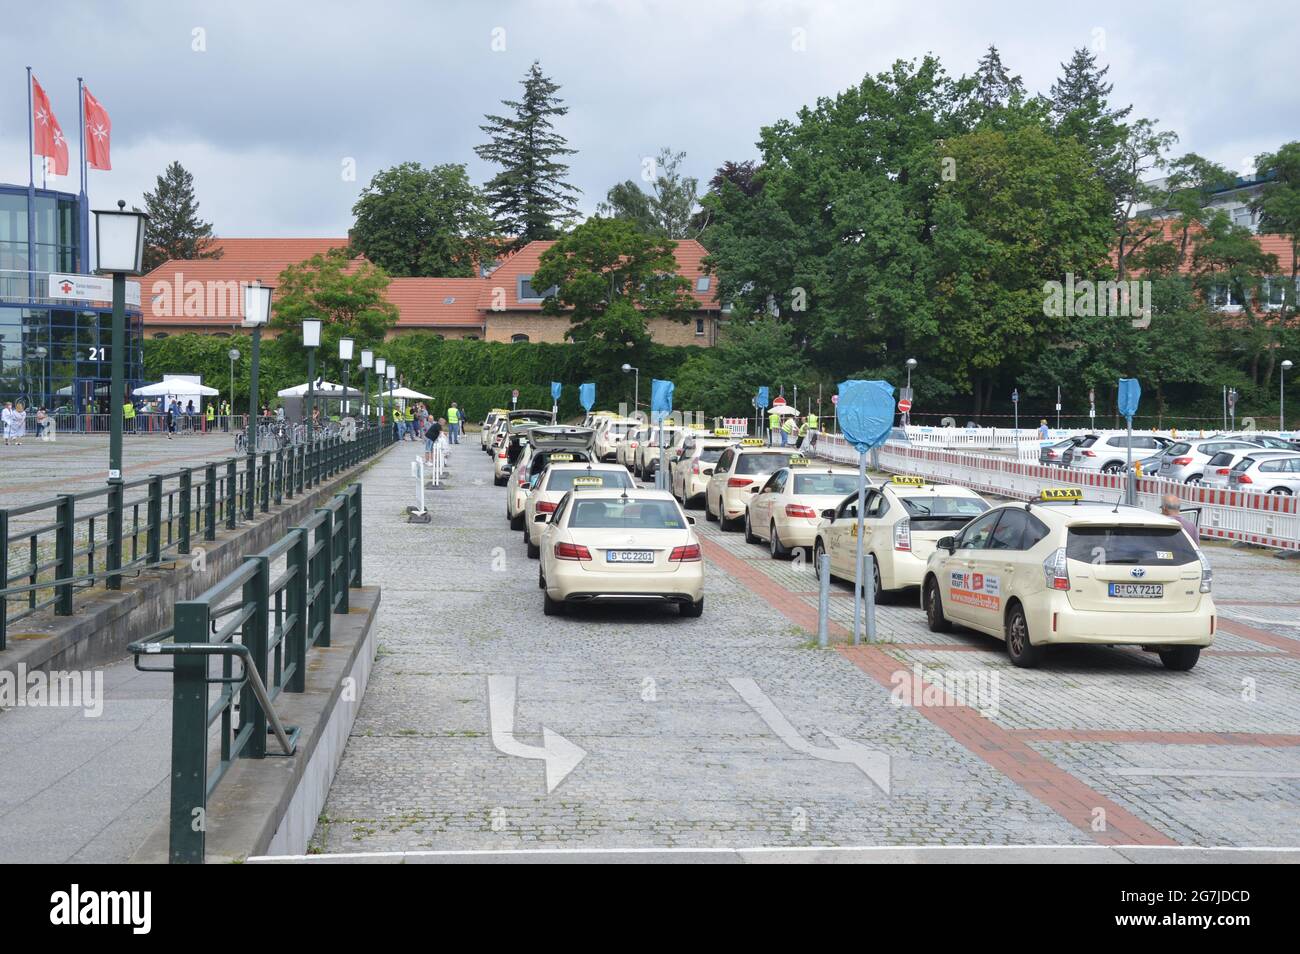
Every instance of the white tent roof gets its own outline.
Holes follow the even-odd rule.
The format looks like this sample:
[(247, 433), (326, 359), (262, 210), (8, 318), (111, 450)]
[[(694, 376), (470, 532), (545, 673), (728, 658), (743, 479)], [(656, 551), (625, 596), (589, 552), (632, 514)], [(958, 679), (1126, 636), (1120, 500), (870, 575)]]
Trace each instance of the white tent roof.
[(420, 400), (433, 400), (432, 396), (416, 391), (408, 387), (399, 387), (390, 392), (383, 392), (397, 398)]
[(773, 413), (780, 415), (786, 416), (790, 415), (799, 416), (799, 412), (789, 405), (777, 405), (768, 409), (766, 413), (770, 414)]
[[(342, 385), (326, 381), (319, 381), (313, 385), (313, 395), (328, 397), (344, 397), (344, 390)], [(304, 383), (299, 385), (284, 389), (277, 392), (278, 397), (305, 397), (308, 390), (308, 384)], [(361, 397), (361, 392), (357, 389), (350, 386), (347, 390), (347, 397)]]
[(215, 396), (220, 393), (217, 389), (206, 386), (196, 382), (182, 379), (170, 379), (156, 383), (146, 385), (133, 389), (133, 396), (147, 397), (158, 396), (189, 396), (193, 395), (210, 396)]

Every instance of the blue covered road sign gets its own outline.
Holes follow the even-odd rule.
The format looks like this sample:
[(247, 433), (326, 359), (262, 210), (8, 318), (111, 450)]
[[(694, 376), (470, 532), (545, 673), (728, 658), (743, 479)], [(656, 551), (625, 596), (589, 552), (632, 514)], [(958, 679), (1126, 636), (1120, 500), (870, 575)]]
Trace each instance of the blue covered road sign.
[(1136, 414), (1140, 403), (1141, 389), (1139, 381), (1134, 378), (1123, 378), (1119, 380), (1118, 399), (1118, 409), (1121, 415), (1131, 420)]
[(886, 441), (892, 428), (896, 410), (893, 386), (883, 381), (850, 380), (840, 383), (838, 388), (837, 417), (846, 440), (862, 453)]
[(582, 383), (579, 388), (579, 397), (580, 403), (586, 412), (590, 412), (595, 403), (596, 387), (594, 383)]

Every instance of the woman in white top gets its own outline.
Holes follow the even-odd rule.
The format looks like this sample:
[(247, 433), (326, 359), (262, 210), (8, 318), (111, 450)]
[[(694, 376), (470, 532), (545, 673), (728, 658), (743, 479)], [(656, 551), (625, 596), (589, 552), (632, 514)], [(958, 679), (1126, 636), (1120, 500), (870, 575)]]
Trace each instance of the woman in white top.
[(0, 409), (0, 421), (3, 425), (4, 439), (4, 445), (9, 445), (10, 441), (13, 437), (13, 407), (11, 402), (5, 402), (3, 409)]
[(18, 402), (11, 414), (11, 419), (15, 444), (20, 446), (25, 435), (26, 431), (26, 410), (25, 406), (22, 402)]

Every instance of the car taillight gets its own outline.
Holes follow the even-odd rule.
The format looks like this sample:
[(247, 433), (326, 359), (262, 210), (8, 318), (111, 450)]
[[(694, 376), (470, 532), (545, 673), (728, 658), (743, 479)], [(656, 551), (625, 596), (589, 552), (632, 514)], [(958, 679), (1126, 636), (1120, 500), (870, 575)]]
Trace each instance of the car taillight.
[(547, 513), (551, 513), (555, 511), (557, 507), (557, 504), (553, 502), (539, 501), (536, 508), (538, 512)]
[(1248, 475), (1243, 473), (1237, 476), (1236, 479), (1237, 483), (1250, 484), (1254, 482), (1252, 480)]
[(895, 523), (893, 528), (894, 548), (897, 551), (911, 551), (910, 528), (910, 519), (904, 518)]
[(692, 474), (698, 476), (700, 473), (700, 465), (698, 460), (692, 465)]
[(1227, 475), (1229, 472), (1229, 468), (1218, 468), (1216, 472), (1220, 475)]
[(753, 483), (753, 479), (746, 477), (732, 477), (728, 479), (727, 486), (730, 487), (744, 487)]
[(1192, 462), (1192, 457), (1184, 456), (1173, 458), (1172, 463), (1179, 466), (1184, 466)]
[(556, 559), (566, 560), (591, 561), (591, 555), (589, 551), (585, 546), (569, 543), (561, 543), (555, 544), (554, 551)]
[(503, 451), (497, 455), (498, 459), (502, 459), (503, 460), (507, 458), (507, 454)]
[(1212, 589), (1212, 584), (1213, 574), (1211, 566), (1205, 554), (1198, 548), (1197, 553), (1201, 566), (1200, 593), (1210, 593)]
[(1095, 457), (1096, 453), (1092, 451), (1084, 448), (1081, 452), (1083, 456), (1090, 457)]
[(1049, 589), (1069, 591), (1070, 587), (1066, 557), (1066, 551), (1063, 547), (1058, 549), (1044, 561), (1043, 566), (1045, 577), (1045, 584)]
[(528, 476), (526, 472), (520, 474), (518, 482), (519, 487), (526, 486), (528, 482)]
[(698, 543), (689, 545), (674, 547), (670, 554), (669, 559), (670, 562), (689, 562), (701, 560), (701, 551)]
[(787, 504), (785, 507), (785, 513), (787, 517), (800, 518), (816, 518), (817, 512), (809, 506), (796, 504)]

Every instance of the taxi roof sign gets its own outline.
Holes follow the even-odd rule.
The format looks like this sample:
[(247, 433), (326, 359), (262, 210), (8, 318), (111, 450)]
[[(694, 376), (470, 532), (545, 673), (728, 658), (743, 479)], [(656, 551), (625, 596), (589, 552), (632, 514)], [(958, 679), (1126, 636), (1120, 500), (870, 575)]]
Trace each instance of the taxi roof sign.
[(726, 437), (731, 436), (731, 432), (725, 427), (718, 427), (713, 429), (713, 436)]
[(767, 443), (762, 438), (752, 437), (742, 438), (740, 442), (742, 446), (763, 446)]
[(927, 483), (926, 479), (920, 476), (906, 475), (893, 475), (890, 482), (895, 485), (918, 486), (922, 486)]
[(1045, 501), (1081, 501), (1083, 498), (1083, 492), (1081, 488), (1045, 488), (1040, 491), (1040, 500)]
[(574, 460), (574, 455), (571, 453), (566, 453), (560, 452), (558, 453), (552, 453), (548, 459), (552, 462), (568, 462)]
[(811, 464), (811, 460), (804, 456), (792, 456), (788, 461), (788, 465), (793, 466), (806, 466)]
[(604, 481), (601, 476), (581, 476), (573, 478), (572, 486), (576, 488), (586, 486), (603, 486)]

